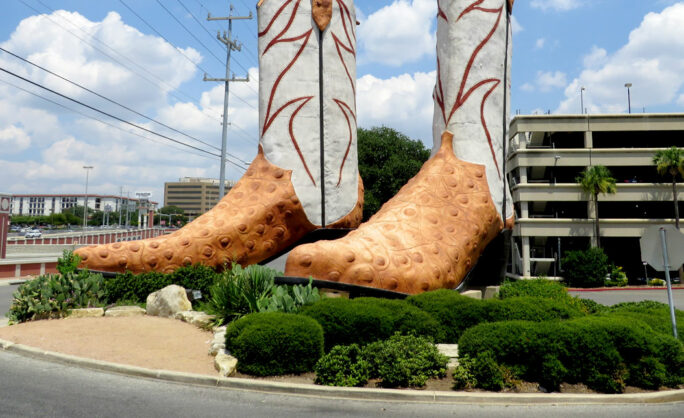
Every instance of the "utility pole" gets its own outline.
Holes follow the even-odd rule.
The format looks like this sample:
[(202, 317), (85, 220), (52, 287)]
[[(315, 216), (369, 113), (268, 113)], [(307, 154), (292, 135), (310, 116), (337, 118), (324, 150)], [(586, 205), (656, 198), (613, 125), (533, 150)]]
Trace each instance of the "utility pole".
[(123, 205), (123, 188), (121, 185), (120, 188), (119, 202), (118, 209), (119, 215), (118, 228), (122, 227), (121, 226), (122, 217)]
[(224, 92), (224, 104), (222, 130), (222, 140), (220, 169), (219, 200), (225, 195), (225, 170), (226, 158), (228, 115), (229, 95), (229, 82), (249, 82), (249, 74), (244, 78), (236, 78), (234, 74), (230, 78), (230, 59), (232, 50), (239, 51), (241, 50), (242, 45), (236, 41), (232, 39), (232, 20), (252, 20), (252, 15), (251, 10), (249, 16), (231, 16), (234, 8), (231, 3), (229, 16), (225, 17), (212, 17), (209, 12), (207, 19), (208, 21), (217, 20), (228, 20), (228, 35), (225, 30), (222, 37), (219, 31), (216, 38), (227, 46), (226, 74), (224, 78), (208, 78), (206, 72), (203, 81), (216, 81), (225, 83)]

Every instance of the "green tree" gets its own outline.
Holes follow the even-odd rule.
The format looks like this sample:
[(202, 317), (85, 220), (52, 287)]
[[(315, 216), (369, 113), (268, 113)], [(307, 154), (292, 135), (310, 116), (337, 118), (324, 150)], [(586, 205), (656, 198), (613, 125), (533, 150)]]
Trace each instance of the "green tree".
[(365, 186), (363, 218), (367, 221), (388, 200), (393, 197), (406, 182), (417, 174), (423, 164), (430, 156), (430, 150), (425, 148), (422, 142), (410, 139), (405, 135), (389, 127), (375, 127), (370, 129), (358, 128), (358, 157), (359, 171)]
[(676, 226), (679, 230), (679, 211), (678, 204), (677, 181), (678, 176), (684, 177), (684, 149), (681, 149), (673, 145), (671, 148), (656, 152), (653, 158), (653, 162), (659, 175), (664, 176), (669, 174), (672, 180), (673, 199), (675, 214)]
[(600, 248), (600, 223), (598, 203), (598, 194), (613, 194), (617, 192), (616, 181), (613, 177), (609, 169), (601, 165), (591, 166), (584, 170), (581, 175), (575, 179), (581, 186), (584, 191), (592, 196), (592, 200), (595, 208), (595, 219), (594, 226), (597, 245)]

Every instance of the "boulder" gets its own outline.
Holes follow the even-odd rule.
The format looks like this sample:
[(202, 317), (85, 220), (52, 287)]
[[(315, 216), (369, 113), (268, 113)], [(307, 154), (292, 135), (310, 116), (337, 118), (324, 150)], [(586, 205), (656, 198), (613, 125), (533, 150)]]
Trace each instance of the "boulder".
[(214, 356), (224, 351), (225, 349), (225, 341), (226, 327), (225, 326), (221, 327), (217, 327), (214, 332), (214, 336), (210, 346), (209, 354)]
[(482, 291), (478, 290), (466, 290), (468, 291), (461, 292), (461, 295), (469, 297), (475, 299), (481, 300), (482, 298)]
[(102, 317), (105, 313), (103, 308), (82, 308), (80, 309), (72, 309), (69, 315), (69, 318), (77, 318), (98, 317)]
[(140, 316), (144, 316), (146, 313), (145, 309), (138, 306), (118, 306), (110, 308), (105, 311), (105, 317), (125, 317)]
[(153, 316), (157, 316), (169, 318), (174, 318), (178, 312), (192, 310), (192, 306), (183, 287), (176, 285), (170, 285), (160, 290), (152, 293), (146, 299), (147, 314)]
[(215, 368), (221, 376), (227, 377), (232, 375), (235, 373), (238, 361), (235, 357), (225, 353), (218, 353), (215, 358), (214, 362)]
[(176, 313), (175, 318), (184, 322), (189, 323), (203, 329), (208, 329), (214, 317), (213, 315), (210, 315), (203, 312), (189, 310), (187, 311), (183, 311)]

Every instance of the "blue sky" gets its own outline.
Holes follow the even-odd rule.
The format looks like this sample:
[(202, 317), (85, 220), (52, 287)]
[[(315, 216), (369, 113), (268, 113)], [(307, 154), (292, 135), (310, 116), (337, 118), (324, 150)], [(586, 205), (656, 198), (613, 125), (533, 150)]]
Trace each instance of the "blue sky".
[[(221, 84), (202, 81), (204, 70), (214, 77), (223, 77), (225, 51), (212, 35), (227, 24), (205, 21), (208, 11), (217, 16), (228, 14), (228, 2), (213, 0), (1, 0), (0, 46), (155, 119), (189, 136), (162, 127), (65, 83), (0, 51), (0, 67), (141, 126), (213, 153), (218, 151), (189, 137), (220, 148), (223, 91)], [(580, 113), (579, 89), (585, 86), (584, 103), (589, 113), (623, 113), (627, 111), (626, 83), (631, 81), (632, 109), (636, 112), (684, 112), (684, 1), (658, 0), (517, 0), (514, 9), (512, 113)], [(0, 193), (81, 193), (84, 188), (84, 165), (96, 166), (90, 175), (89, 192), (118, 194), (120, 187), (129, 192), (151, 191), (154, 200), (163, 201), (163, 183), (184, 176), (218, 177), (218, 159), (196, 150), (181, 147), (60, 98), (5, 73), (0, 73)], [(359, 126), (366, 127), (382, 125), (393, 127), (430, 146), (435, 59), (434, 49), (436, 0), (357, 1), (358, 68), (357, 75)], [(234, 22), (234, 34), (243, 44), (242, 52), (234, 53), (232, 70), (238, 78), (250, 73), (251, 83), (237, 83), (231, 86), (229, 144), (232, 164), (227, 165), (227, 178), (237, 180), (256, 153), (258, 73), (255, 20)], [(255, 0), (234, 0), (235, 15), (255, 14)], [(33, 93), (58, 103), (48, 102)], [(175, 18), (195, 36), (190, 35)]]

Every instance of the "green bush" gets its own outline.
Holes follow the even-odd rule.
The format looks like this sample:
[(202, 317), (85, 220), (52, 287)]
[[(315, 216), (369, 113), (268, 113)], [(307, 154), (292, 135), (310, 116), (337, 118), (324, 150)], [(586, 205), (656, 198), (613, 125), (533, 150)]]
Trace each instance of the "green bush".
[(454, 368), (452, 375), (453, 377), (453, 390), (465, 390), (477, 387), (477, 381), (473, 372), (473, 360), (467, 355), (461, 355), (458, 360), (458, 366)]
[(77, 273), (70, 272), (64, 275), (43, 275), (22, 284), (14, 293), (8, 316), (11, 322), (22, 322), (30, 320), (62, 317), (67, 315), (70, 309), (96, 306), (100, 304), (104, 294), (102, 287), (103, 279), (101, 274), (92, 274), (85, 269)]
[(422, 387), (431, 377), (444, 377), (446, 373), (446, 366), (449, 358), (442, 355), (431, 341), (425, 337), (396, 333), (387, 340), (374, 342), (363, 348), (363, 356), (371, 366), (371, 377), (380, 378), (382, 387)]
[(336, 386), (362, 386), (366, 384), (370, 378), (371, 366), (369, 362), (363, 358), (362, 351), (357, 344), (353, 344), (345, 346), (338, 345), (332, 348), (330, 352), (319, 359), (314, 368), (316, 374), (315, 383), (323, 385)]
[(648, 283), (651, 286), (664, 286), (666, 282), (665, 281), (665, 280), (657, 278), (652, 278), (654, 279), (650, 279)]
[[(611, 393), (621, 392), (626, 384), (650, 389), (662, 385), (675, 387), (684, 381), (684, 353), (682, 344), (671, 337), (654, 332), (645, 324), (625, 318), (599, 317), (588, 317), (565, 321), (549, 321), (540, 323), (517, 321), (481, 324), (466, 331), (458, 342), (460, 355), (468, 355), (476, 361), (481, 354), (490, 351), (496, 363), (510, 370), (514, 377), (537, 382), (548, 389), (557, 390), (561, 382), (584, 383), (594, 390)], [(496, 373), (491, 377), (496, 383), (499, 378)], [(475, 374), (479, 385), (483, 376)]]
[(504, 374), (500, 365), (496, 361), (493, 355), (490, 351), (485, 351), (473, 359), (471, 369), (474, 380), (479, 388), (491, 391), (500, 391), (504, 386)]
[[(608, 307), (602, 312), (603, 316), (618, 317), (641, 322), (647, 324), (652, 330), (661, 334), (669, 336), (673, 334), (672, 330), (669, 306), (666, 304), (654, 301), (642, 301), (638, 302), (624, 302)], [(680, 310), (675, 310), (675, 316), (677, 327), (679, 340), (684, 343), (684, 311)]]
[(601, 248), (595, 247), (591, 247), (585, 250), (569, 251), (562, 260), (565, 282), (571, 287), (580, 287), (584, 288), (597, 287), (603, 287), (606, 275), (611, 272), (611, 265), (607, 256)]
[(299, 285), (289, 286), (282, 285), (273, 287), (270, 297), (260, 307), (260, 311), (265, 312), (277, 312), (294, 313), (300, 310), (302, 306), (310, 305), (321, 300), (321, 296), (317, 288), (312, 287), (312, 279), (306, 286)]
[(351, 300), (342, 298), (331, 298), (322, 300), (314, 304), (303, 308), (301, 313), (314, 319), (321, 324), (324, 330), (326, 351), (337, 345), (348, 345), (356, 343), (362, 345), (375, 341), (386, 339), (393, 335), (396, 330), (404, 334), (411, 334), (428, 336), (438, 341), (442, 340), (444, 334), (439, 322), (426, 313), (403, 301), (374, 298), (360, 298)]
[(312, 371), (316, 363), (323, 353), (323, 331), (320, 325), (312, 319), (298, 315), (275, 312), (250, 314), (230, 324), (226, 331), (226, 347), (238, 360), (238, 372), (259, 376), (264, 376), (302, 373)]
[(272, 269), (258, 265), (253, 265), (243, 268), (239, 264), (234, 264), (230, 270), (225, 270), (219, 278), (210, 289), (210, 297), (202, 307), (205, 311), (216, 316), (216, 325), (229, 323), (247, 314), (259, 312), (267, 306), (274, 286), (274, 277), (279, 273)]
[(612, 265), (611, 267), (610, 276), (605, 279), (604, 284), (605, 287), (625, 287), (628, 283), (628, 279), (622, 268), (623, 267)]
[(536, 279), (508, 281), (501, 285), (498, 295), (499, 299), (504, 299), (512, 297), (519, 297), (526, 296), (547, 298), (562, 301), (572, 297), (567, 293), (567, 288), (558, 282), (542, 278)]
[(445, 289), (412, 296), (407, 299), (408, 303), (412, 304), (431, 315), (440, 322), (445, 333), (445, 338), (439, 342), (456, 343), (465, 330), (483, 322), (491, 322), (507, 320), (521, 320), (540, 321), (575, 318), (584, 315), (580, 310), (566, 303), (544, 298), (524, 297), (513, 297), (502, 299), (477, 300), (463, 296), (454, 291)]
[(187, 289), (201, 290), (204, 299), (209, 295), (211, 286), (219, 276), (212, 268), (199, 264), (189, 266), (184, 266), (169, 274), (154, 271), (137, 274), (129, 272), (118, 274), (114, 277), (105, 279), (104, 287), (107, 303), (115, 303), (122, 300), (127, 300), (139, 303), (145, 302), (148, 295), (172, 284), (178, 285)]
[(62, 275), (65, 275), (69, 273), (73, 273), (77, 271), (78, 266), (81, 261), (80, 257), (69, 250), (64, 250), (62, 257), (58, 259), (56, 267), (57, 271)]

